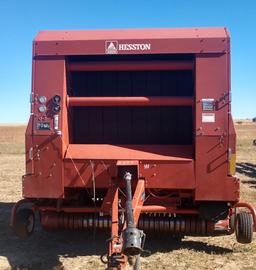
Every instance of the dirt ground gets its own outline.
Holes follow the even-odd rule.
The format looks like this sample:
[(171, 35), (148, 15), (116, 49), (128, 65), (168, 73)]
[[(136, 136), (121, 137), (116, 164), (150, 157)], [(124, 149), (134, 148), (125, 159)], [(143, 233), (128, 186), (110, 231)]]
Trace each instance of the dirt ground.
[[(20, 240), (14, 235), (8, 226), (11, 208), (14, 202), (21, 198), (21, 177), (24, 172), (24, 136), (25, 126), (0, 126), (0, 243), (0, 270), (8, 269), (23, 270), (34, 270), (63, 269), (67, 270), (90, 269), (98, 270), (104, 268), (100, 261), (99, 256), (105, 252), (107, 234), (99, 232), (95, 234), (82, 232), (75, 233), (59, 232), (48, 233), (43, 231), (38, 224), (34, 234), (27, 240)], [(162, 238), (158, 236), (150, 236), (146, 242), (146, 248), (152, 251), (152, 256), (142, 258), (142, 269), (152, 270), (159, 269), (220, 269), (224, 270), (235, 269), (256, 269), (256, 239), (252, 244), (244, 245), (236, 243), (234, 236), (207, 238), (186, 237), (181, 243), (166, 238)], [(256, 124), (248, 123), (236, 124), (238, 136), (238, 150), (237, 171), (241, 181), (241, 195), (242, 199), (256, 204), (256, 146), (252, 146), (252, 139), (256, 137)]]

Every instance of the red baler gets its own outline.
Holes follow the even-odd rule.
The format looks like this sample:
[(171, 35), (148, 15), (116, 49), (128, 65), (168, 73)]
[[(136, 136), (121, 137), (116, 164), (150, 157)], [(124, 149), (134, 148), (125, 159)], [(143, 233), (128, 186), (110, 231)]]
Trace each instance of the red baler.
[[(239, 202), (239, 180), (235, 175), (235, 131), (231, 115), (230, 100), (230, 37), (226, 28), (193, 28), (189, 29), (164, 29), (61, 31), (43, 31), (38, 34), (33, 43), (31, 114), (26, 133), (26, 172), (22, 180), (23, 199), (13, 207), (11, 225), (19, 236), (24, 237), (32, 233), (34, 225), (34, 213), (39, 211), (42, 227), (48, 230), (62, 229), (77, 230), (99, 228), (110, 230), (109, 247), (103, 260), (109, 269), (124, 269), (127, 261), (134, 264), (134, 269), (140, 269), (140, 255), (143, 251), (146, 232), (153, 232), (177, 235), (194, 235), (209, 236), (236, 233), (238, 242), (251, 243), (256, 224), (255, 209), (250, 204)], [(240, 207), (248, 208), (250, 212), (237, 212)]]

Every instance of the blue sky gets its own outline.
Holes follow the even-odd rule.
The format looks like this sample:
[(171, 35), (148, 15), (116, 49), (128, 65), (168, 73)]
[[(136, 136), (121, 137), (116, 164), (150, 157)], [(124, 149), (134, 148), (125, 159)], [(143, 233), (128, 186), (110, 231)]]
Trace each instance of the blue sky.
[(140, 28), (214, 26), (227, 26), (231, 33), (232, 41), (232, 110), (235, 118), (250, 118), (256, 116), (256, 12), (256, 1), (221, 0), (207, 1), (187, 0), (171, 1), (129, 0), (124, 1), (102, 0), (80, 1), (76, 0), (70, 1), (58, 1), (0, 0), (0, 50), (1, 54), (0, 75), (0, 123), (26, 123), (29, 115), (29, 99), (31, 80), (31, 46), (33, 38), (39, 30), (56, 29), (102, 29), (125, 28)]

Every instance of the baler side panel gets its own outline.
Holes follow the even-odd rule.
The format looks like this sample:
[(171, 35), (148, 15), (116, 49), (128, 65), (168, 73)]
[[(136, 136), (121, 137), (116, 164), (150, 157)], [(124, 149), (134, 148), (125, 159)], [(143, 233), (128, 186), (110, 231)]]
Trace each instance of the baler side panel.
[(62, 163), (62, 156), (61, 151), (62, 143), (60, 138), (56, 136), (48, 137), (50, 136), (34, 136), (34, 142), (37, 146), (34, 150), (34, 156), (33, 154), (34, 164), (34, 174), (29, 174), (23, 177), (23, 196), (26, 198), (63, 198), (64, 194), (63, 180)]
[(227, 151), (228, 139), (226, 136), (221, 143), (217, 136), (210, 136), (206, 137), (198, 137), (196, 140), (196, 160), (197, 158), (196, 167), (196, 178), (195, 201), (228, 201), (233, 202), (238, 200), (239, 196), (239, 181), (235, 178), (227, 176), (228, 163), (227, 156)]
[(33, 128), (32, 124), (33, 120), (33, 116), (30, 116), (27, 127), (25, 137), (25, 150), (26, 174), (33, 174), (34, 170), (34, 163), (32, 158), (31, 158), (33, 154)]
[[(228, 128), (229, 96), (228, 67), (229, 63), (226, 54), (204, 54), (196, 56), (196, 135), (195, 139), (196, 153), (195, 157), (196, 165), (196, 200), (237, 201), (239, 196), (238, 188), (240, 184), (232, 177), (228, 177)], [(202, 109), (202, 98), (213, 98), (215, 101), (215, 110), (212, 112), (204, 112)], [(206, 122), (202, 121), (204, 113), (214, 114), (216, 119), (212, 122)]]
[[(63, 57), (58, 59), (53, 60), (35, 59), (34, 89), (34, 129), (33, 131), (34, 135), (49, 135), (54, 134), (53, 121), (52, 107), (53, 105), (51, 100), (55, 95), (59, 95), (61, 97), (61, 101), (60, 106), (61, 106), (61, 110), (59, 114), (59, 119), (62, 119), (63, 111), (63, 107), (65, 110), (66, 104), (65, 105), (66, 97), (66, 78), (65, 61)], [(40, 113), (38, 109), (40, 105), (38, 101), (39, 96), (46, 96), (47, 100), (46, 104), (47, 110), (46, 112)], [(40, 130), (36, 128), (36, 123), (41, 121), (50, 122), (50, 130)], [(59, 130), (62, 130), (62, 121), (59, 121)]]
[[(63, 163), (62, 161), (68, 140), (68, 135), (67, 128), (64, 124), (67, 118), (67, 114), (65, 106), (65, 100), (66, 92), (65, 61), (62, 57), (62, 59), (47, 60), (37, 59), (34, 60), (35, 70), (34, 68), (32, 90), (34, 94), (33, 97), (33, 113), (32, 124), (33, 134), (32, 157), (29, 158), (31, 162), (27, 162), (26, 170), (26, 174), (23, 180), (23, 195), (27, 198), (62, 198), (64, 195), (63, 172)], [(63, 138), (55, 133), (54, 126), (53, 115), (51, 114), (52, 104), (51, 100), (54, 95), (59, 95), (61, 98), (61, 106), (62, 110), (59, 114), (58, 130), (60, 131), (64, 130), (65, 134)], [(47, 100), (46, 106), (48, 111), (41, 113), (38, 109), (40, 105), (38, 101), (38, 96), (45, 96)], [(37, 124), (41, 122), (46, 122), (50, 124), (50, 129), (38, 129)], [(32, 175), (31, 173), (31, 164), (32, 160), (34, 167)]]
[[(32, 92), (31, 90), (30, 103), (30, 114), (31, 112), (29, 119), (25, 134), (25, 158), (26, 174), (24, 175), (33, 174), (34, 172), (34, 163), (33, 158), (31, 158), (33, 154), (33, 116), (32, 112), (34, 111), (34, 86), (35, 78), (34, 80), (35, 68), (35, 61), (33, 58), (32, 63), (32, 71), (31, 86)], [(34, 45), (33, 47), (33, 55), (34, 53)]]
[(229, 142), (228, 147), (229, 169), (229, 175), (235, 175), (236, 169), (236, 133), (232, 116), (233, 115), (229, 114)]
[[(227, 79), (227, 70), (226, 66), (228, 65), (227, 59), (225, 54), (200, 54), (196, 56), (196, 101), (196, 136), (227, 136), (228, 130), (228, 109), (229, 105), (228, 100), (229, 91), (230, 91)], [(203, 111), (202, 106), (202, 99), (207, 99), (212, 97), (215, 101), (215, 111)], [(215, 114), (215, 119), (213, 122), (207, 121), (203, 122), (203, 117), (205, 113), (211, 113)]]

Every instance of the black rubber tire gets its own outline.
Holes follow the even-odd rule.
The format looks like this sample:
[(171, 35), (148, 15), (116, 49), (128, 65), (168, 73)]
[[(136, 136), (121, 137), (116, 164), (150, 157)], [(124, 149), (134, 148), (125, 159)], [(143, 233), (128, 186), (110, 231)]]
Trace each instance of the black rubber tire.
[(141, 268), (141, 257), (142, 256), (138, 255), (136, 257), (135, 265), (134, 263), (133, 270), (140, 270)]
[(253, 222), (251, 214), (245, 212), (241, 212), (236, 215), (236, 224), (235, 228), (236, 238), (239, 243), (246, 244), (251, 243), (253, 238)]
[(229, 222), (229, 226), (231, 230), (230, 234), (231, 232), (232, 234), (235, 230), (236, 222), (235, 224), (236, 220), (236, 216), (237, 215), (233, 214), (232, 215), (230, 218)]
[(231, 233), (235, 232), (236, 224), (236, 217), (239, 212), (240, 214), (239, 209), (240, 208), (236, 208), (235, 207), (234, 212), (231, 216), (229, 221), (229, 225), (231, 230)]
[(35, 223), (35, 218), (34, 213), (31, 209), (27, 208), (22, 208), (18, 210), (16, 216), (16, 220), (13, 229), (17, 236), (21, 238), (26, 238), (30, 236), (33, 232)]

